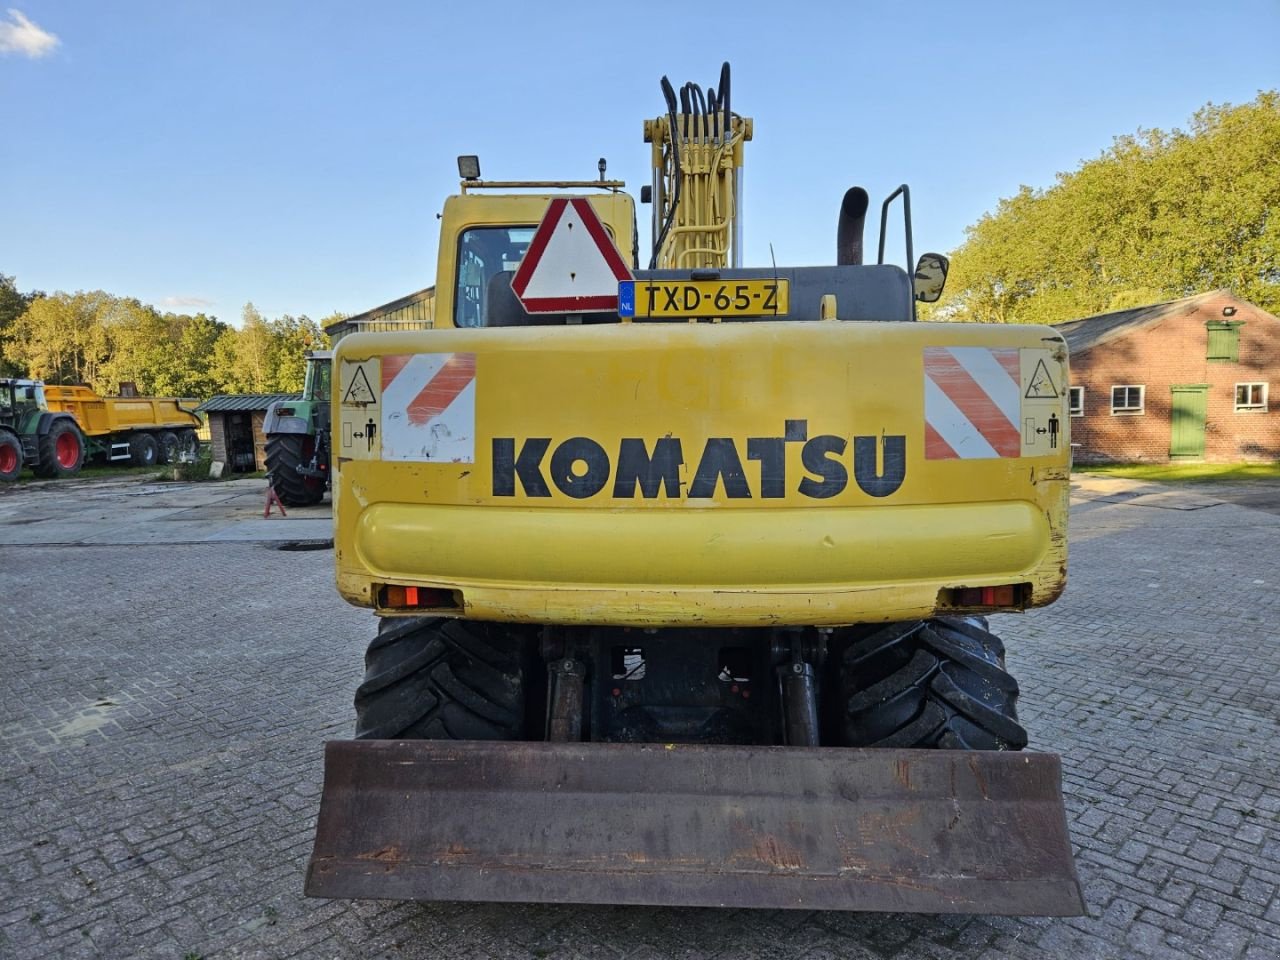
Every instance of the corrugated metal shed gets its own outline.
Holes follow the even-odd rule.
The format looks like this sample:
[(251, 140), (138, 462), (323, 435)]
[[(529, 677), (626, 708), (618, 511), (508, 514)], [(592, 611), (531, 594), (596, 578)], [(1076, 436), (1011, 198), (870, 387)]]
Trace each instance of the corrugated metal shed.
[(370, 332), (407, 329), (429, 329), (433, 326), (435, 288), (432, 286), (356, 315), (330, 324), (325, 328), (325, 332), (335, 344), (346, 334), (359, 331)]
[(301, 393), (270, 393), (268, 394), (224, 394), (216, 395), (202, 403), (196, 409), (197, 413), (224, 412), (264, 411), (276, 401), (301, 399)]

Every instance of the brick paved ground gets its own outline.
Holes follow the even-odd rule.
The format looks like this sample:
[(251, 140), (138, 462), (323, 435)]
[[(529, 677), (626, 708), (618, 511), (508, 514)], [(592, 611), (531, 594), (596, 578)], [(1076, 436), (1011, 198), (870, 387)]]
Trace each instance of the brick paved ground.
[(1055, 920), (738, 911), (344, 903), (304, 900), (300, 891), (318, 797), (321, 741), (350, 734), (350, 703), (371, 618), (333, 596), (329, 552), (286, 553), (255, 543), (7, 548), (0, 615), (0, 957), (280, 957), (797, 958), (1280, 957), (1280, 770), (1277, 701), (1280, 697), (1280, 514), (1226, 504), (1190, 509), (1202, 500), (1124, 495), (1077, 502), (1073, 512), (1072, 585), (1057, 607), (998, 621), (1023, 688), (1022, 712), (1036, 747), (1063, 752), (1068, 806), (1091, 917)]

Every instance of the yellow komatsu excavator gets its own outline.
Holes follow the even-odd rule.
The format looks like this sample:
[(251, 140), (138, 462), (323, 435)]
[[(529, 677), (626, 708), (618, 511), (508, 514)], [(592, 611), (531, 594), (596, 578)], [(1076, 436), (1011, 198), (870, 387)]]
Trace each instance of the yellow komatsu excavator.
[[(460, 158), (461, 190), (443, 209), (433, 329), (351, 334), (336, 345), (332, 407), (337, 581), (343, 597), (380, 615), (356, 697), (356, 739), (326, 744), (325, 784), (306, 892), (323, 897), (705, 905), (1062, 915), (1084, 911), (1067, 832), (1057, 755), (1030, 752), (1014, 708), (1019, 689), (984, 615), (1051, 604), (1064, 587), (1069, 466), (1066, 344), (1044, 327), (916, 322), (915, 302), (940, 295), (947, 259), (911, 251), (909, 192), (904, 185), (883, 202), (877, 262), (862, 263), (867, 192), (853, 187), (840, 204), (835, 266), (743, 267), (740, 172), (753, 123), (733, 110), (727, 63), (715, 88), (662, 83), (667, 110), (643, 128), (652, 149), (653, 252), (640, 268), (633, 199), (606, 178), (571, 183), (483, 182), (475, 157)], [(885, 234), (901, 200), (908, 270), (885, 262)]]

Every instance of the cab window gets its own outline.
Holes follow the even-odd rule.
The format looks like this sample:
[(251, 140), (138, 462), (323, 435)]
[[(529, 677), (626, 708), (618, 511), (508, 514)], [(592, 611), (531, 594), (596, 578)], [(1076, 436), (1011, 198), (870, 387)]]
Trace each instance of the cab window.
[(465, 230), (460, 237), (457, 264), (457, 287), (454, 310), (454, 324), (459, 327), (481, 327), (484, 323), (486, 300), (489, 282), (494, 276), (504, 272), (514, 272), (523, 258), (535, 232), (535, 226), (478, 227)]

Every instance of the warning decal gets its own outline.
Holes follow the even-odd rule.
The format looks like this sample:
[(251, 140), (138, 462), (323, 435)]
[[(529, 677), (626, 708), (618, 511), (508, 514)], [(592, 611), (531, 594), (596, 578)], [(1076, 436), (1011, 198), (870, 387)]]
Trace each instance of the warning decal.
[(1049, 349), (957, 347), (933, 347), (924, 349), (925, 435), (925, 459), (986, 459), (1049, 455), (1062, 444), (1062, 368)]
[(475, 458), (475, 399), (476, 357), (474, 353), (431, 353), (386, 356), (381, 359), (381, 456), (384, 460), (473, 463)]
[(1024, 457), (1050, 455), (1070, 445), (1065, 433), (1067, 422), (1065, 369), (1049, 349), (1028, 349), (1020, 350), (1021, 371), (1024, 388), (1021, 407), (1022, 453)]
[(363, 365), (355, 367), (355, 372), (343, 396), (343, 404), (349, 404), (363, 405), (375, 402), (375, 396)]
[(924, 352), (925, 382), (925, 454), (927, 459), (955, 459), (1016, 457), (1021, 454), (1019, 421), (1021, 392), (1018, 349), (954, 348), (926, 348)]
[(1028, 399), (1057, 399), (1060, 395), (1043, 359), (1039, 359), (1037, 363), (1024, 396)]
[(359, 361), (341, 361), (336, 388), (341, 391), (340, 418), (336, 433), (337, 455), (339, 459), (377, 459), (380, 455), (380, 439), (381, 407), (377, 386), (380, 382), (380, 361), (377, 357)]

